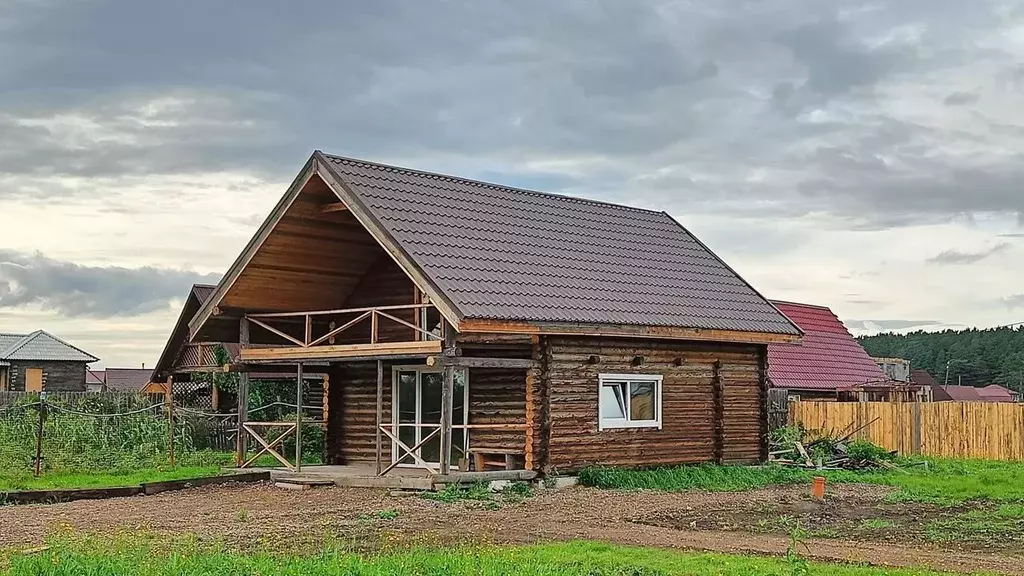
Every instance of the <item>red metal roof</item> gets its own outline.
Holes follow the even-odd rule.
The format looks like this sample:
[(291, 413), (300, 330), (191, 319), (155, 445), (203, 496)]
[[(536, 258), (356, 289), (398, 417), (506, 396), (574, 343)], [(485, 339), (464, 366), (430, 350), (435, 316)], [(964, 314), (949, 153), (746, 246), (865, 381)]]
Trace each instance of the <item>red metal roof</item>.
[(834, 390), (872, 383), (884, 383), (890, 380), (859, 344), (834, 313), (827, 307), (776, 301), (772, 301), (774, 305), (805, 333), (802, 344), (773, 344), (768, 346), (769, 378), (773, 387), (797, 390)]

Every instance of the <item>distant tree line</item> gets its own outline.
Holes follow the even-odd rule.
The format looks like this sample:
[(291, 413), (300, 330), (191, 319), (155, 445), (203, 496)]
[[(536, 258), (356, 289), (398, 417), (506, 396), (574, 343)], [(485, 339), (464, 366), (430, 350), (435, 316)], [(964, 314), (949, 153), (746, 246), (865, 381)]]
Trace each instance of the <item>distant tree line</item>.
[(948, 330), (940, 332), (930, 332), (918, 331), (905, 334), (886, 333), (857, 338), (872, 357), (897, 357), (910, 360), (912, 368), (928, 370), (940, 385), (945, 382), (948, 368), (948, 383), (976, 386), (999, 384), (1011, 389), (1024, 392), (1024, 326), (1015, 328)]

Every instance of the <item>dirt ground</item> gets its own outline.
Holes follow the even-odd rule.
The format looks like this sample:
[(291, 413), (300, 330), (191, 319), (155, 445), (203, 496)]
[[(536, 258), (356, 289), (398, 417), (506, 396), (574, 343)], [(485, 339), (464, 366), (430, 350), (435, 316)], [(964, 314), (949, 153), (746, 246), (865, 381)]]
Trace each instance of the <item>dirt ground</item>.
[(814, 559), (894, 566), (923, 566), (958, 572), (985, 571), (1024, 576), (1024, 548), (1018, 542), (991, 547), (974, 543), (927, 543), (920, 535), (929, 518), (954, 512), (921, 506), (884, 503), (885, 487), (837, 485), (824, 505), (807, 501), (805, 487), (778, 487), (742, 493), (701, 493), (614, 492), (579, 487), (565, 490), (538, 490), (535, 495), (520, 501), (440, 503), (415, 496), (396, 496), (384, 490), (341, 488), (289, 491), (266, 485), (208, 487), (154, 496), (42, 505), (0, 507), (0, 548), (37, 546), (52, 532), (70, 529), (101, 534), (122, 530), (178, 535), (192, 534), (238, 546), (310, 547), (326, 536), (338, 536), (357, 549), (375, 549), (393, 544), (492, 543), (525, 543), (554, 540), (588, 539), (624, 544), (738, 553), (781, 554), (787, 549), (790, 523), (797, 519), (810, 531), (805, 555)]
[(941, 542), (945, 549), (965, 551), (1024, 553), (1024, 523), (1012, 522), (979, 526), (972, 531), (957, 521), (968, 514), (979, 516), (992, 515), (999, 506), (991, 503), (974, 502), (952, 507), (918, 503), (886, 502), (890, 488), (875, 486), (839, 486), (824, 502), (811, 501), (803, 490), (776, 491), (773, 498), (750, 502), (739, 500), (724, 503), (720, 506), (696, 508), (688, 507), (667, 509), (633, 520), (643, 524), (687, 530), (736, 531), (759, 533), (790, 534), (797, 526), (809, 537), (844, 539), (868, 542), (885, 542), (913, 545), (924, 542)]

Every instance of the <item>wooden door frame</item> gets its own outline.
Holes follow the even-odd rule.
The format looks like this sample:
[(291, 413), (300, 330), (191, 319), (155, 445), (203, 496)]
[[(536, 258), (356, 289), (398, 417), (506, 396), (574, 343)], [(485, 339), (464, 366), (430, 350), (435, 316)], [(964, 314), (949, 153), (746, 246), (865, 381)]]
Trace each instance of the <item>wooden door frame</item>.
[[(392, 382), (391, 417), (392, 430), (396, 437), (399, 437), (399, 426), (416, 426), (417, 430), (416, 444), (425, 435), (421, 434), (423, 427), (432, 425), (423, 425), (421, 421), (422, 417), (421, 373), (444, 373), (444, 367), (437, 368), (423, 365), (397, 365), (392, 367)], [(399, 424), (398, 401), (399, 372), (417, 372), (416, 391), (416, 404), (417, 422), (413, 424), (407, 423)], [(469, 393), (470, 385), (469, 370), (465, 370), (465, 397), (463, 410), (464, 416), (463, 425), (453, 425), (453, 429), (463, 429), (463, 453), (468, 449), (469, 437)], [(394, 464), (398, 458), (399, 447), (392, 440), (391, 444), (391, 463)], [(416, 468), (421, 466), (415, 463), (395, 464), (396, 467), (409, 467)]]

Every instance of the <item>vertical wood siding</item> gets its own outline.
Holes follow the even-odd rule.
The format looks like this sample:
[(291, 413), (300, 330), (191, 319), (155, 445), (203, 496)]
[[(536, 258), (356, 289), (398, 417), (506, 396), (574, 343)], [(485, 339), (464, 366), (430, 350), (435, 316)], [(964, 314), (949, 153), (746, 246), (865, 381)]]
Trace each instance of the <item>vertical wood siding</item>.
[(969, 458), (1003, 460), (1024, 460), (1024, 404), (972, 402), (936, 402), (916, 404), (909, 402), (821, 402), (796, 401), (789, 403), (790, 423), (802, 423), (809, 430), (856, 431), (855, 438), (868, 440), (889, 450), (896, 450), (905, 455), (916, 454), (950, 458)]
[[(550, 398), (550, 434), (545, 456), (540, 457), (540, 465), (550, 471), (572, 471), (591, 465), (620, 466), (653, 466), (714, 461), (714, 363), (719, 360), (723, 390), (722, 457), (725, 462), (755, 462), (761, 459), (764, 447), (764, 408), (761, 363), (765, 350), (763, 346), (621, 339), (549, 337), (540, 345), (546, 362), (541, 378)], [(655, 374), (663, 376), (663, 406), (662, 429), (598, 430), (598, 378), (601, 373)], [(644, 357), (643, 365), (632, 366), (636, 356)], [(601, 358), (597, 365), (587, 362), (592, 355)]]

